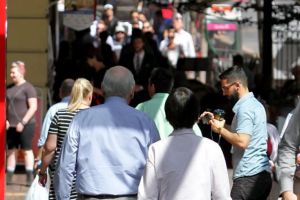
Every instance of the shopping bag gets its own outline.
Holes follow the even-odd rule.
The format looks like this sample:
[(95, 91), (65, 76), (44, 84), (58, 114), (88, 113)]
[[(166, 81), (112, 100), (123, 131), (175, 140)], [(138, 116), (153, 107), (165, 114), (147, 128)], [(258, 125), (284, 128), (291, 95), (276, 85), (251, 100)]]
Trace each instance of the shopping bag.
[(38, 179), (39, 181), (39, 177), (37, 174), (35, 177), (26, 195), (25, 200), (48, 200), (49, 196), (50, 182), (50, 177), (48, 173), (47, 174), (47, 181), (45, 185), (45, 187), (40, 184), (39, 185)]

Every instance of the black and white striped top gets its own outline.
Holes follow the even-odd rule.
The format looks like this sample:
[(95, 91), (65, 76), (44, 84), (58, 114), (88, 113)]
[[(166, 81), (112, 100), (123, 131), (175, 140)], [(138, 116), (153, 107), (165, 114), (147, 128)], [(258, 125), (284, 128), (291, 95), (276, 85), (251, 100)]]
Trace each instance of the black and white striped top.
[[(79, 110), (74, 111), (76, 112), (71, 112), (66, 109), (62, 109), (57, 112), (54, 117), (51, 123), (48, 133), (57, 135), (57, 141), (56, 150), (53, 158), (50, 165), (50, 170), (51, 182), (49, 194), (49, 199), (55, 199), (55, 195), (54, 191), (53, 182), (54, 173), (56, 169), (58, 160), (61, 150), (64, 139), (67, 132), (70, 124), (73, 119), (73, 118)], [(72, 188), (70, 199), (77, 199), (77, 195), (75, 187), (76, 179), (74, 176)]]

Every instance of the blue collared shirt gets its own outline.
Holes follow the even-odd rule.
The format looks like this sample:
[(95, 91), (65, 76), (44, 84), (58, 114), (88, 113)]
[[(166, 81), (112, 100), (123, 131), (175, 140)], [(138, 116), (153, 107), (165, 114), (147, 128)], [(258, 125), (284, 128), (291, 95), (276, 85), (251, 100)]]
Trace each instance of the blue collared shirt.
[(250, 134), (250, 141), (248, 146), (245, 151), (239, 148), (233, 147), (233, 168), (234, 172), (233, 177), (235, 179), (241, 177), (247, 176), (251, 176), (259, 173), (265, 170), (268, 171), (269, 169), (269, 163), (267, 155), (267, 138), (268, 136), (267, 131), (266, 112), (263, 106), (254, 96), (252, 91), (244, 96), (234, 105), (233, 110), (235, 114), (233, 119), (231, 128), (233, 132), (238, 133)]
[(61, 101), (61, 102), (55, 104), (50, 107), (45, 116), (44, 119), (43, 123), (40, 137), (38, 141), (38, 147), (40, 147), (44, 145), (48, 135), (48, 131), (52, 120), (54, 116), (58, 110), (67, 108), (70, 97), (68, 96), (69, 97), (64, 97)]
[(138, 185), (143, 172), (146, 161), (149, 145), (159, 140), (159, 134), (154, 122), (146, 114), (131, 107), (127, 103), (125, 99), (118, 97), (109, 97), (104, 104), (87, 109), (80, 112), (75, 116), (70, 126), (63, 145), (56, 173), (55, 172), (54, 183), (57, 199), (68, 199), (70, 192), (74, 172), (77, 176), (76, 187), (78, 193), (90, 195), (109, 194), (113, 195), (136, 194), (138, 190)]

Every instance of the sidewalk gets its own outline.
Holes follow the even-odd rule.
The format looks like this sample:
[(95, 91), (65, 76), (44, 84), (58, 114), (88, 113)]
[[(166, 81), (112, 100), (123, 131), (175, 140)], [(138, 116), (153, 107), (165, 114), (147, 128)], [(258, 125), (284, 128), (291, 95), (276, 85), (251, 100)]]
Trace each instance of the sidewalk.
[[(9, 185), (6, 185), (6, 190), (5, 199), (8, 200), (24, 200), (27, 192), (29, 188), (29, 186), (26, 186), (26, 176), (25, 171), (21, 169), (22, 170), (18, 170), (14, 175), (12, 181), (13, 183)], [(274, 183), (273, 187), (274, 187), (272, 192), (268, 200), (277, 200), (277, 198), (275, 198), (278, 189), (278, 185), (275, 185)], [(232, 184), (232, 169), (228, 169), (228, 174), (230, 182), (231, 186)]]
[(20, 172), (16, 174), (15, 173), (12, 180), (12, 184), (6, 185), (6, 189), (5, 198), (7, 200), (24, 200), (25, 198), (26, 192), (28, 191), (29, 187), (30, 186), (26, 186), (26, 177), (25, 173), (20, 173)]
[(8, 200), (24, 200), (27, 192), (29, 188), (30, 187), (26, 185), (26, 176), (24, 166), (22, 166), (18, 165), (12, 179), (12, 184), (6, 185), (5, 199)]

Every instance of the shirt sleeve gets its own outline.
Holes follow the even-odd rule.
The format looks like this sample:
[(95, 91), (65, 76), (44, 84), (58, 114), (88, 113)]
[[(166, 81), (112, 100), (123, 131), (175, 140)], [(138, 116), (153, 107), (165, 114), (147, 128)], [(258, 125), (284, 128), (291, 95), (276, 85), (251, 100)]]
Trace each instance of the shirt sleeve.
[(145, 168), (144, 173), (141, 179), (138, 189), (138, 199), (141, 200), (158, 200), (159, 191), (158, 186), (158, 182), (156, 174), (156, 172), (154, 164), (154, 155), (152, 145), (151, 145), (149, 149), (148, 157)]
[(249, 110), (240, 110), (237, 114), (237, 123), (236, 132), (239, 133), (243, 133), (247, 134), (252, 135), (254, 126), (254, 122), (252, 118), (251, 113), (250, 114)]
[(56, 198), (59, 199), (64, 200), (68, 200), (70, 197), (72, 185), (73, 178), (74, 178), (76, 163), (76, 157), (78, 149), (79, 133), (79, 127), (75, 117), (71, 123), (69, 128), (62, 146), (61, 153), (58, 162), (57, 168), (54, 177), (54, 186), (56, 193)]
[(214, 149), (210, 149), (215, 153), (211, 153), (209, 154), (213, 155), (211, 159), (212, 188), (212, 199), (217, 200), (231, 200), (230, 193), (230, 187), (229, 180), (226, 163), (225, 160), (223, 153), (221, 149), (217, 144), (214, 144), (210, 146)]
[(278, 157), (276, 169), (277, 174), (279, 181), (280, 189), (280, 193), (284, 192), (285, 191), (293, 191), (293, 180), (296, 167), (296, 156), (298, 149), (300, 145), (300, 123), (299, 125), (300, 117), (300, 103), (298, 103), (298, 105), (288, 125), (281, 141), (278, 148)]
[(49, 128), (51, 123), (51, 118), (52, 120), (53, 116), (51, 116), (51, 111), (49, 110), (46, 115), (43, 122), (42, 127), (41, 133), (40, 137), (38, 141), (38, 147), (40, 147), (44, 145), (48, 135)]
[(26, 90), (26, 96), (28, 99), (31, 98), (37, 98), (37, 94), (36, 90), (33, 85), (29, 84)]
[(188, 40), (188, 46), (187, 51), (188, 51), (186, 55), (188, 55), (188, 57), (196, 57), (195, 49), (194, 44), (192, 37), (191, 35)]

